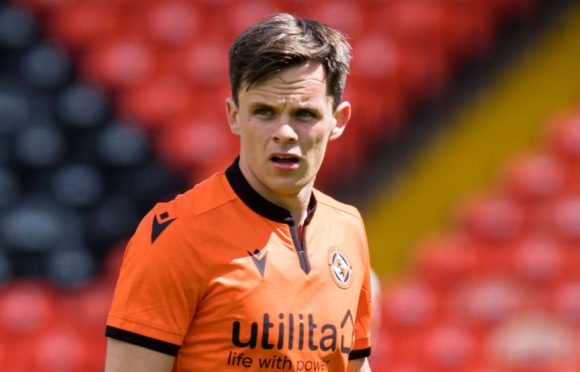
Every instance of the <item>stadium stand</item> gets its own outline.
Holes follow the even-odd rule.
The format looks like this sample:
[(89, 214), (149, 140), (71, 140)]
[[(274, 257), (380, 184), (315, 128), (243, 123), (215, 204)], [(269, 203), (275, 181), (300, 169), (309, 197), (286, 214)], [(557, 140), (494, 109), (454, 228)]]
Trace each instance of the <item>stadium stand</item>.
[[(227, 94), (227, 45), (237, 33), (265, 14), (280, 10), (318, 18), (349, 33), (356, 51), (347, 96), (359, 108), (340, 148), (330, 148), (326, 170), (319, 179), (322, 189), (356, 178), (372, 152), (399, 139), (413, 110), (422, 102), (431, 101), (450, 90), (456, 69), (490, 54), (502, 25), (535, 15), (541, 0), (447, 0), (435, 2), (421, 0), (261, 1), (164, 1), (105, 0), (19, 0), (0, 2), (0, 277), (4, 283), (0, 295), (0, 364), (2, 371), (102, 371), (104, 356), (103, 326), (126, 237), (152, 203), (175, 193), (231, 161), (237, 149), (221, 117), (223, 97)], [(425, 241), (413, 256), (412, 272), (396, 281), (385, 283), (381, 328), (373, 357), (374, 371), (528, 371), (549, 371), (576, 366), (576, 335), (580, 318), (580, 282), (574, 269), (580, 259), (576, 247), (580, 236), (579, 189), (580, 114), (573, 110), (553, 123), (543, 150), (508, 161), (497, 191), (468, 200), (457, 211), (456, 230)]]

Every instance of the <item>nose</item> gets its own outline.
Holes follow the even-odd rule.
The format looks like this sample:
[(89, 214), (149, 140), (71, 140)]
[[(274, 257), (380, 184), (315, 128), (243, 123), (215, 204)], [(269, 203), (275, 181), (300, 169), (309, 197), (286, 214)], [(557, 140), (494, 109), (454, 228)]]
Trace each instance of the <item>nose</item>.
[(288, 120), (284, 120), (278, 125), (276, 127), (273, 133), (273, 138), (274, 142), (279, 143), (283, 143), (294, 142), (298, 140), (298, 136), (294, 128)]

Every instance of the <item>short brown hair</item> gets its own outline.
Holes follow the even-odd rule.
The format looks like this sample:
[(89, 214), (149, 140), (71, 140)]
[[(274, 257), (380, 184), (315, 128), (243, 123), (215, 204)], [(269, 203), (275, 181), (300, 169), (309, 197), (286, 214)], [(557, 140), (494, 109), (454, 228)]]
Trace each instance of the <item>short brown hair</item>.
[(350, 69), (351, 49), (350, 45), (342, 33), (328, 26), (313, 20), (300, 18), (284, 13), (279, 13), (268, 17), (248, 29), (238, 36), (230, 48), (229, 55), (229, 75), (232, 95), (234, 102), (238, 104), (238, 94), (242, 83), (246, 83), (248, 88), (257, 83), (284, 69), (302, 64), (311, 61), (319, 62), (323, 65), (327, 84), (327, 94), (333, 98), (335, 108), (341, 100), (346, 81), (346, 77)]

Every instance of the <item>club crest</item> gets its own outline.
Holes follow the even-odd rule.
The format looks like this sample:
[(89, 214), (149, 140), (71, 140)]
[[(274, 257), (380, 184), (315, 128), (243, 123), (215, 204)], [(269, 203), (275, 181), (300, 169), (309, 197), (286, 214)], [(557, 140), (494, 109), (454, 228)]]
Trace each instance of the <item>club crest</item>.
[(337, 285), (341, 288), (348, 288), (352, 281), (352, 269), (350, 264), (348, 260), (344, 254), (335, 248), (331, 248), (329, 251), (329, 269), (332, 277)]

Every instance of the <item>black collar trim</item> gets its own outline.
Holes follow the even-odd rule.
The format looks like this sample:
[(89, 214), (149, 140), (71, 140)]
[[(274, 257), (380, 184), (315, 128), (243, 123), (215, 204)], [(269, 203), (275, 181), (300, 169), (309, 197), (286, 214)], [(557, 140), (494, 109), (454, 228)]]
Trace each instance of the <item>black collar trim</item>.
[[(270, 202), (253, 189), (249, 183), (243, 175), (239, 166), (239, 157), (226, 169), (225, 174), (230, 185), (239, 198), (251, 209), (255, 212), (268, 219), (293, 226), (295, 221), (289, 211)], [(317, 202), (313, 194), (309, 200), (308, 212), (305, 222), (305, 226), (310, 222), (314, 214)]]

